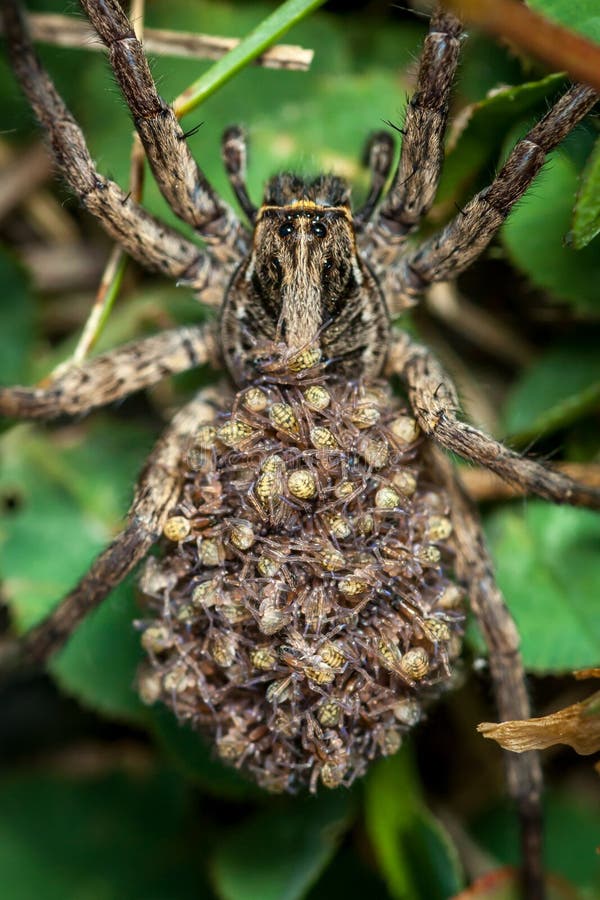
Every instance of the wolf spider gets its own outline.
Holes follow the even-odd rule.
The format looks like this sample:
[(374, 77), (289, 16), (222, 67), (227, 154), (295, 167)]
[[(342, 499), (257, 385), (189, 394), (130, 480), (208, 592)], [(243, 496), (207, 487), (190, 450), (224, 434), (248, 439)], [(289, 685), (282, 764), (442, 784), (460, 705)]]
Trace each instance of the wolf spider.
[[(530, 713), (517, 631), (499, 590), (477, 516), (452, 466), (434, 444), (486, 467), (527, 492), (555, 502), (600, 508), (600, 494), (531, 459), (523, 458), (459, 418), (457, 393), (450, 379), (428, 349), (390, 325), (390, 317), (413, 305), (428, 286), (459, 276), (484, 249), (545, 162), (545, 157), (596, 103), (595, 91), (585, 85), (573, 85), (515, 147), (492, 183), (477, 194), (441, 231), (415, 245), (409, 239), (434, 201), (443, 158), (443, 138), (462, 36), (459, 20), (440, 10), (432, 16), (420, 61), (416, 90), (407, 108), (400, 158), (388, 192), (383, 191), (392, 167), (393, 143), (388, 134), (378, 132), (367, 147), (372, 186), (364, 205), (352, 211), (348, 186), (337, 177), (323, 176), (310, 181), (286, 173), (269, 181), (261, 207), (254, 207), (245, 185), (246, 145), (240, 128), (228, 129), (221, 149), (229, 180), (250, 227), (242, 223), (214, 191), (191, 156), (180, 123), (157, 92), (141, 45), (117, 0), (81, 0), (84, 10), (107, 47), (111, 64), (160, 189), (172, 209), (204, 242), (202, 249), (152, 216), (95, 168), (83, 136), (35, 54), (17, 0), (4, 0), (2, 10), (10, 60), (23, 90), (45, 130), (64, 179), (105, 230), (140, 264), (191, 288), (203, 302), (221, 307), (219, 326), (185, 326), (118, 348), (57, 376), (47, 388), (0, 388), (0, 414), (19, 419), (45, 419), (84, 413), (156, 383), (162, 378), (209, 362), (224, 363), (237, 394), (252, 383), (276, 385), (304, 367), (320, 386), (342, 382), (365, 385), (395, 374), (403, 380), (413, 415), (426, 439), (423, 445), (430, 478), (448, 499), (453, 530), (454, 576), (466, 588), (472, 609), (485, 635), (500, 718), (523, 719)], [(215, 406), (203, 392), (178, 412), (153, 450), (138, 482), (126, 526), (53, 613), (20, 641), (22, 656), (41, 663), (58, 650), (77, 626), (142, 559), (165, 531), (175, 541), (182, 518), (182, 459), (203, 425), (215, 419)], [(543, 896), (540, 813), (541, 772), (537, 754), (507, 755), (508, 786), (521, 818), (525, 893), (530, 898)], [(284, 652), (295, 667), (278, 694), (305, 669), (331, 680), (323, 655), (309, 666), (304, 639), (293, 631)], [(315, 491), (310, 466), (296, 480), (299, 506)], [(268, 502), (280, 504), (271, 480), (263, 482)], [(273, 357), (274, 347), (287, 365), (285, 378)], [(393, 644), (397, 656), (396, 675), (401, 674), (402, 658)], [(370, 459), (366, 479), (380, 464)], [(416, 668), (404, 681), (421, 677)], [(412, 660), (421, 666), (424, 650)]]

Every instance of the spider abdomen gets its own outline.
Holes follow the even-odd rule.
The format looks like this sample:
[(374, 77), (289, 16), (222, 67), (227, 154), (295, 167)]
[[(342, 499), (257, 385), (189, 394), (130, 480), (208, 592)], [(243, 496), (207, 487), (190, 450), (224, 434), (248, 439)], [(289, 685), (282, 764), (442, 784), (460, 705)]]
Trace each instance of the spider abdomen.
[(258, 379), (235, 396), (231, 411), (219, 413), (213, 425), (203, 426), (183, 463), (185, 470), (181, 497), (165, 527), (166, 547), (161, 561), (150, 561), (141, 586), (155, 618), (144, 621), (142, 641), (151, 659), (141, 678), (142, 696), (167, 703), (179, 717), (210, 733), (222, 758), (247, 770), (260, 784), (275, 791), (350, 783), (376, 755), (396, 752), (404, 733), (419, 717), (422, 701), (450, 676), (449, 659), (458, 652), (463, 623), (459, 591), (451, 580), (451, 523), (445, 495), (432, 480), (416, 424), (382, 383), (349, 382), (329, 375), (314, 352), (292, 355), (275, 347), (261, 357)]

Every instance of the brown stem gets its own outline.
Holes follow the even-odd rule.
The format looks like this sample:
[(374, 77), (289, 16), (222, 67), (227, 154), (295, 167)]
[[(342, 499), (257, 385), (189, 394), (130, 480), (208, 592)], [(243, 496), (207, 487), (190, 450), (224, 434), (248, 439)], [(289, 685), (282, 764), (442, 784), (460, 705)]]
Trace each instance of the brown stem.
[[(218, 60), (240, 43), (239, 39), (210, 35), (160, 29), (145, 29), (144, 43), (146, 51), (151, 54), (185, 58)], [(96, 34), (87, 23), (68, 16), (55, 14), (33, 13), (27, 17), (33, 41), (55, 45), (97, 51), (105, 50), (104, 46), (96, 40)], [(267, 68), (304, 71), (309, 69), (314, 55), (314, 51), (299, 46), (280, 44), (270, 48), (254, 60), (254, 64)]]
[(576, 81), (582, 81), (600, 91), (600, 46), (581, 35), (562, 26), (535, 12), (516, 0), (443, 0), (443, 5), (452, 10), (462, 19), (496, 36), (510, 41), (556, 70), (565, 70)]

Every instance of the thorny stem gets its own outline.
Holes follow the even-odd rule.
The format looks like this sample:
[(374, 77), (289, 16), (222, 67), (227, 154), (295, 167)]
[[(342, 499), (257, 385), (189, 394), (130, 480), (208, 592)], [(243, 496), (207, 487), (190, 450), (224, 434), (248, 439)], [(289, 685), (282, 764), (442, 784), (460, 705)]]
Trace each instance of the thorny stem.
[(513, 42), (528, 53), (544, 61), (556, 70), (565, 70), (574, 80), (584, 82), (600, 91), (600, 46), (585, 37), (562, 26), (535, 12), (516, 0), (443, 0), (443, 4), (466, 22), (475, 25), (496, 36)]
[[(324, 2), (324, 0), (287, 0), (271, 15), (266, 18), (244, 39), (235, 46), (200, 78), (185, 90), (173, 103), (174, 113), (179, 118), (194, 109), (240, 70), (258, 57), (284, 33), (306, 15)], [(72, 357), (68, 364), (81, 364), (97, 341), (105, 325), (119, 292), (127, 262), (127, 256), (119, 246), (115, 245), (104, 270), (94, 303)], [(135, 135), (132, 151), (129, 183), (131, 196), (138, 202), (142, 199), (144, 164), (145, 157), (139, 138)], [(143, 26), (144, 0), (132, 0), (130, 18), (138, 39), (142, 40)], [(63, 363), (56, 371), (63, 368)]]

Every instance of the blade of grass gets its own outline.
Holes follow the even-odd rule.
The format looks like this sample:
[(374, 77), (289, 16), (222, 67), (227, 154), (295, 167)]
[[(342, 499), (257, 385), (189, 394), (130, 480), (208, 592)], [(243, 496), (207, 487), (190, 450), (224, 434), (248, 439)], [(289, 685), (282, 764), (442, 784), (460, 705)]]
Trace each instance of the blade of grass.
[(118, 295), (121, 286), (127, 263), (127, 257), (119, 246), (115, 244), (111, 252), (103, 272), (93, 305), (69, 363), (80, 364), (84, 361), (100, 336)]
[(263, 52), (306, 15), (320, 6), (325, 0), (287, 0), (266, 18), (231, 51), (191, 85), (175, 100), (174, 107), (175, 114), (180, 118), (194, 109), (226, 82)]
[(512, 433), (509, 437), (509, 445), (516, 448), (526, 447), (532, 442), (552, 434), (561, 429), (571, 425), (587, 415), (596, 411), (600, 408), (600, 382), (595, 382), (574, 395), (558, 402), (543, 414), (537, 417), (531, 425), (525, 429)]
[[(128, 260), (127, 256), (118, 244), (114, 244), (101, 279), (92, 308), (89, 314), (71, 359), (68, 363), (81, 364), (98, 340), (108, 319), (119, 292), (123, 279)], [(129, 185), (130, 194), (135, 202), (140, 202), (143, 194), (144, 170), (145, 155), (139, 137), (135, 133), (132, 145), (130, 162)], [(137, 38), (142, 41), (145, 0), (131, 0), (130, 16)], [(63, 368), (63, 363), (57, 371)]]

